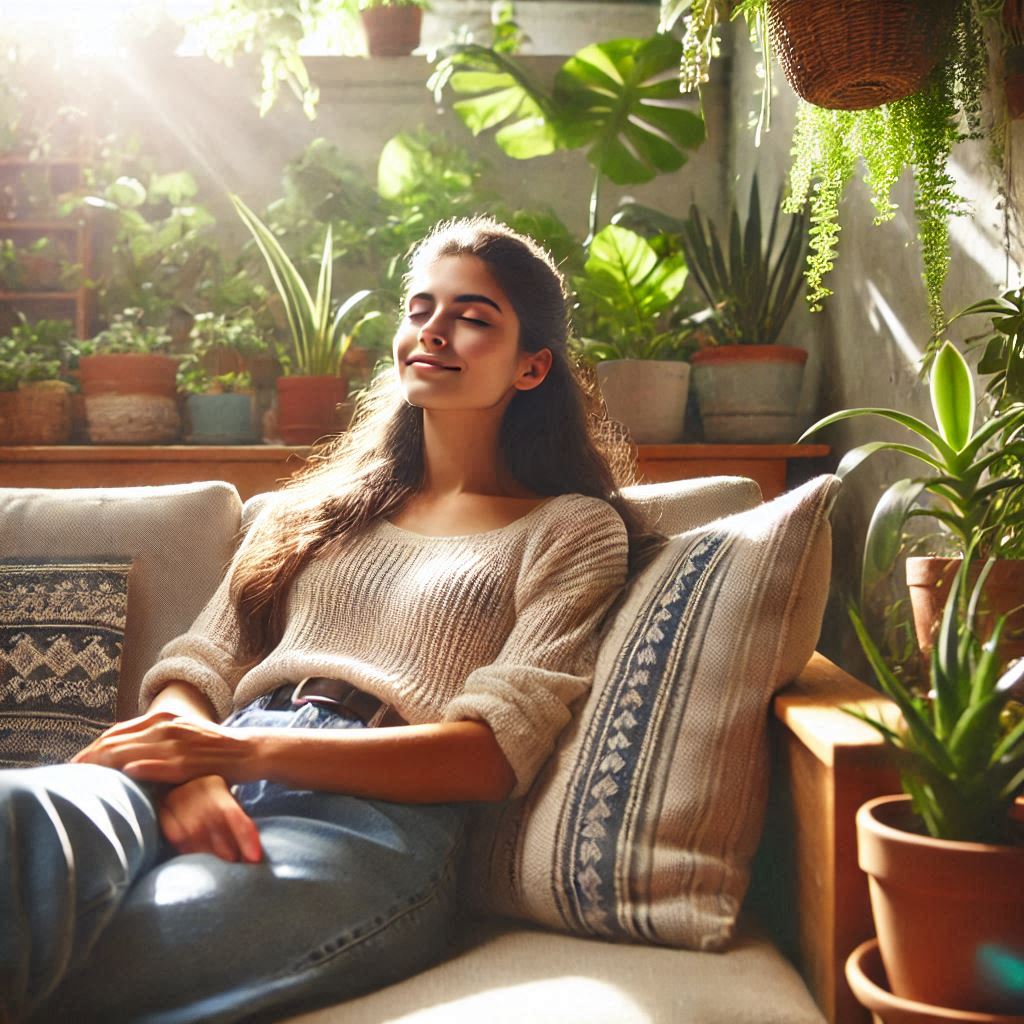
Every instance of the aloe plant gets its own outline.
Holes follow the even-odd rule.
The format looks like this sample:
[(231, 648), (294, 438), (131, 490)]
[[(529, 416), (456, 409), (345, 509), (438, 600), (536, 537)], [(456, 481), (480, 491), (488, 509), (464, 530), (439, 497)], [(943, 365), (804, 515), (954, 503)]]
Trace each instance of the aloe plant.
[(356, 308), (374, 293), (371, 289), (363, 289), (355, 292), (339, 305), (335, 306), (332, 299), (333, 273), (333, 242), (331, 225), (327, 228), (320, 263), (319, 275), (314, 297), (299, 272), (267, 225), (235, 195), (232, 201), (241, 218), (248, 228), (265, 260), (281, 299), (291, 334), (293, 347), (292, 360), (286, 361), (286, 372), (291, 371), (294, 375), (333, 376), (339, 372), (341, 361), (358, 330), (367, 321), (379, 315), (377, 309), (366, 312), (346, 330), (350, 317)]
[[(910, 430), (925, 442), (926, 448), (898, 442), (870, 442), (849, 451), (841, 461), (836, 473), (844, 478), (872, 454), (882, 450), (900, 452), (923, 464), (930, 471), (923, 476), (902, 479), (889, 486), (877, 504), (868, 529), (863, 562), (862, 587), (865, 591), (891, 569), (902, 545), (903, 529), (910, 516), (930, 516), (940, 521), (954, 535), (964, 555), (976, 545), (980, 556), (999, 555), (1007, 502), (994, 498), (1024, 498), (1024, 481), (1019, 474), (992, 476), (992, 471), (1009, 460), (1019, 462), (1024, 456), (1024, 403), (1014, 403), (975, 426), (975, 388), (969, 368), (960, 352), (947, 340), (939, 350), (932, 367), (930, 386), (931, 402), (938, 430), (906, 413), (884, 408), (858, 408), (839, 411), (816, 422), (801, 436), (800, 441), (823, 428), (844, 419), (867, 415), (884, 417)], [(924, 507), (920, 503), (927, 496), (934, 502)]]
[(807, 250), (809, 217), (803, 212), (789, 217), (782, 240), (778, 243), (782, 202), (781, 191), (775, 202), (767, 236), (763, 236), (758, 178), (755, 173), (752, 179), (745, 224), (741, 222), (738, 210), (734, 207), (730, 213), (728, 240), (721, 239), (715, 225), (704, 218), (695, 203), (691, 205), (688, 218), (680, 224), (681, 242), (691, 274), (714, 312), (708, 323), (720, 344), (772, 344), (776, 342), (803, 286), (802, 265)]
[(999, 675), (998, 647), (1006, 619), (1001, 616), (987, 642), (980, 641), (973, 627), (990, 560), (977, 579), (968, 601), (964, 600), (973, 560), (967, 557), (956, 575), (931, 657), (929, 695), (915, 694), (890, 670), (855, 609), (851, 611), (852, 622), (882, 690), (895, 702), (903, 716), (903, 729), (897, 729), (853, 707), (843, 709), (875, 728), (898, 753), (903, 788), (930, 835), (944, 839), (973, 842), (1004, 843), (1012, 840), (1011, 806), (1024, 787), (1024, 717), (1014, 695), (1024, 681), (1024, 658)]

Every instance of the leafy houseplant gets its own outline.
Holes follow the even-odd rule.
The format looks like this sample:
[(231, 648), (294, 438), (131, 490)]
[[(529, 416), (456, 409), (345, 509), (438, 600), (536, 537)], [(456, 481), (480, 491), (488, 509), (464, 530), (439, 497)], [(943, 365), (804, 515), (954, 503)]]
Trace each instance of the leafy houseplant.
[(71, 429), (70, 384), (62, 379), (72, 329), (69, 321), (40, 320), (30, 324), (22, 315), (6, 336), (0, 337), (0, 444), (60, 444), (69, 441)]
[(575, 327), (585, 335), (576, 345), (580, 357), (595, 364), (597, 376), (609, 415), (626, 426), (636, 443), (673, 443), (682, 439), (690, 367), (683, 359), (690, 349), (678, 324), (671, 321), (688, 273), (680, 253), (662, 258), (645, 238), (623, 227), (609, 224), (594, 237), (582, 274), (574, 282), (581, 315)]
[(332, 227), (328, 225), (321, 254), (319, 275), (314, 298), (295, 266), (267, 225), (235, 195), (232, 200), (239, 215), (250, 231), (265, 260), (282, 302), (291, 335), (291, 349), (281, 360), (286, 376), (278, 380), (279, 427), (283, 440), (293, 444), (310, 444), (336, 429), (337, 407), (346, 398), (346, 383), (340, 373), (343, 357), (362, 325), (380, 314), (375, 310), (366, 312), (350, 326), (351, 315), (373, 294), (369, 288), (357, 291), (336, 307), (332, 298), (333, 268)]
[(784, 228), (780, 216), (782, 197), (776, 199), (766, 236), (763, 231), (759, 186), (756, 174), (752, 179), (745, 224), (735, 206), (730, 213), (728, 239), (720, 238), (717, 228), (692, 204), (688, 219), (679, 223), (679, 239), (691, 273), (709, 307), (701, 325), (713, 342), (693, 355), (693, 374), (706, 440), (728, 442), (791, 442), (795, 431), (795, 417), (807, 354), (803, 349), (779, 344), (780, 335), (802, 287), (801, 264), (807, 250), (808, 217), (802, 213), (789, 218)]
[[(839, 204), (859, 162), (863, 162), (878, 224), (893, 219), (896, 209), (890, 193), (905, 169), (912, 169), (915, 183), (914, 206), (922, 248), (923, 274), (930, 314), (937, 330), (943, 322), (941, 295), (949, 264), (948, 218), (968, 211), (947, 166), (950, 153), (957, 141), (981, 137), (980, 98), (989, 74), (983, 27), (1002, 7), (1002, 0), (949, 0), (946, 9), (928, 0), (917, 0), (920, 11), (909, 20), (919, 33), (922, 19), (948, 9), (940, 58), (919, 89), (902, 98), (860, 109), (828, 109), (802, 101), (798, 109), (787, 210), (810, 207), (812, 228), (807, 273), (809, 302), (815, 310), (831, 292), (823, 283), (837, 256)], [(707, 79), (708, 64), (717, 51), (717, 27), (727, 18), (744, 15), (761, 46), (766, 69), (770, 68), (771, 38), (780, 33), (774, 17), (778, 0), (662, 0), (662, 23), (665, 27), (689, 9), (681, 74), (683, 88), (694, 87)], [(843, 7), (814, 7), (833, 22), (843, 17)], [(761, 115), (765, 121), (770, 84), (766, 81)], [(831, 57), (838, 62), (844, 51), (837, 47)], [(808, 40), (826, 33), (804, 32)]]
[(681, 53), (680, 43), (668, 35), (657, 35), (648, 39), (621, 39), (584, 47), (563, 64), (550, 91), (535, 82), (521, 62), (495, 50), (473, 44), (459, 44), (445, 51), (428, 83), (440, 103), (446, 85), (463, 98), (453, 102), (453, 108), (474, 134), (496, 128), (495, 141), (513, 159), (532, 159), (562, 149), (584, 149), (595, 171), (589, 210), (588, 242), (597, 234), (600, 191), (604, 180), (620, 185), (641, 184), (663, 173), (678, 170), (704, 138), (703, 120), (679, 94), (670, 72), (678, 66)]
[(181, 427), (176, 398), (177, 361), (167, 353), (172, 339), (165, 329), (144, 323), (142, 309), (130, 308), (112, 317), (109, 326), (87, 341), (77, 343), (78, 372), (85, 401), (89, 438), (94, 443), (161, 444), (177, 440)]
[[(877, 451), (895, 451), (911, 457), (926, 467), (925, 475), (898, 480), (880, 497), (868, 528), (863, 559), (862, 588), (864, 592), (890, 571), (903, 544), (903, 530), (909, 517), (928, 516), (941, 522), (963, 555), (976, 549), (980, 557), (1002, 558), (1008, 578), (1021, 578), (1021, 567), (1003, 558), (1006, 537), (1019, 532), (1019, 523), (1008, 522), (1008, 515), (1020, 515), (1024, 479), (1018, 474), (992, 475), (1006, 457), (1019, 462), (1024, 455), (1024, 403), (1013, 403), (975, 426), (975, 395), (973, 379), (964, 358), (949, 341), (942, 346), (932, 365), (930, 385), (931, 402), (938, 430), (908, 414), (885, 408), (854, 408), (833, 413), (809, 427), (801, 439), (833, 423), (853, 417), (873, 414), (905, 427), (926, 443), (921, 447), (899, 442), (869, 442), (846, 453), (836, 472), (843, 478)], [(924, 648), (928, 646), (937, 618), (934, 610), (942, 605), (935, 592), (924, 591), (924, 603), (915, 609), (918, 634)], [(937, 566), (934, 586), (949, 588), (949, 566)], [(907, 570), (911, 575), (916, 564), (912, 559)]]
[(955, 576), (930, 661), (930, 693), (923, 696), (907, 688), (890, 670), (855, 611), (852, 621), (882, 689), (896, 703), (904, 719), (901, 729), (849, 707), (848, 711), (878, 730), (897, 755), (906, 797), (883, 797), (867, 802), (857, 815), (860, 866), (869, 874), (876, 931), (894, 995), (953, 1010), (1019, 1014), (1022, 1008), (1021, 991), (1000, 961), (1019, 948), (1024, 902), (1018, 882), (1024, 866), (1024, 826), (1012, 813), (1015, 799), (1024, 791), (1024, 710), (1015, 696), (1024, 680), (1024, 659), (1000, 675), (998, 650), (1005, 619), (998, 619), (991, 637), (983, 644), (974, 626), (989, 562), (967, 598), (974, 545)]
[(235, 317), (213, 314), (200, 314), (195, 320), (191, 338), (191, 350), (178, 365), (177, 383), (179, 391), (185, 393), (186, 442), (211, 445), (253, 443), (258, 440), (252, 376), (245, 368), (245, 356), (257, 356), (267, 351), (269, 345), (251, 315), (243, 314)]

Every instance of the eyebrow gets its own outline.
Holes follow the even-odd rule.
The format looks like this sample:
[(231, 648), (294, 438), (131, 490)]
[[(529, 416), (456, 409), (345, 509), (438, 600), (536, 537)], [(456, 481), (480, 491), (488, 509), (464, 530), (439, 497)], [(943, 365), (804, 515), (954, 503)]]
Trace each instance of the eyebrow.
[[(481, 303), (490, 306), (500, 313), (503, 313), (500, 305), (492, 299), (485, 295), (481, 294), (470, 293), (456, 296), (454, 301), (460, 303)], [(435, 301), (435, 296), (427, 292), (421, 292), (410, 296), (410, 302), (414, 299), (424, 299), (432, 302)]]

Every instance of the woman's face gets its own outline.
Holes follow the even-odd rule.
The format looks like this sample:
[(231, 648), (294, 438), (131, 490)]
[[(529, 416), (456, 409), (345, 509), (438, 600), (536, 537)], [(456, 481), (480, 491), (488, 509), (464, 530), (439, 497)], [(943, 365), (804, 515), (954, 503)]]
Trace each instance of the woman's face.
[(509, 300), (480, 258), (469, 256), (445, 256), (433, 261), (417, 273), (411, 281), (404, 316), (393, 341), (394, 360), (404, 398), (412, 405), (430, 409), (484, 409), (507, 405), (516, 392), (537, 386), (544, 379), (552, 358), (547, 348), (535, 354), (519, 351), (519, 320)]

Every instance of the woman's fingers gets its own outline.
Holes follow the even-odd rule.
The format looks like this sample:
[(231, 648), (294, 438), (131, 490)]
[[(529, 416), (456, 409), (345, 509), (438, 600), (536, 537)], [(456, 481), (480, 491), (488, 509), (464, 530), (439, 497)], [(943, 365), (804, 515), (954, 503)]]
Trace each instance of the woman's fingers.
[(146, 730), (155, 724), (171, 721), (179, 717), (169, 712), (153, 712), (115, 724), (107, 729), (88, 745), (76, 754), (71, 760), (75, 762), (89, 761), (113, 739), (122, 739)]
[(160, 822), (165, 836), (179, 853), (205, 852), (213, 854), (224, 860), (257, 862), (263, 858), (257, 827), (235, 800), (223, 779), (217, 776), (205, 776), (170, 790), (162, 799)]

